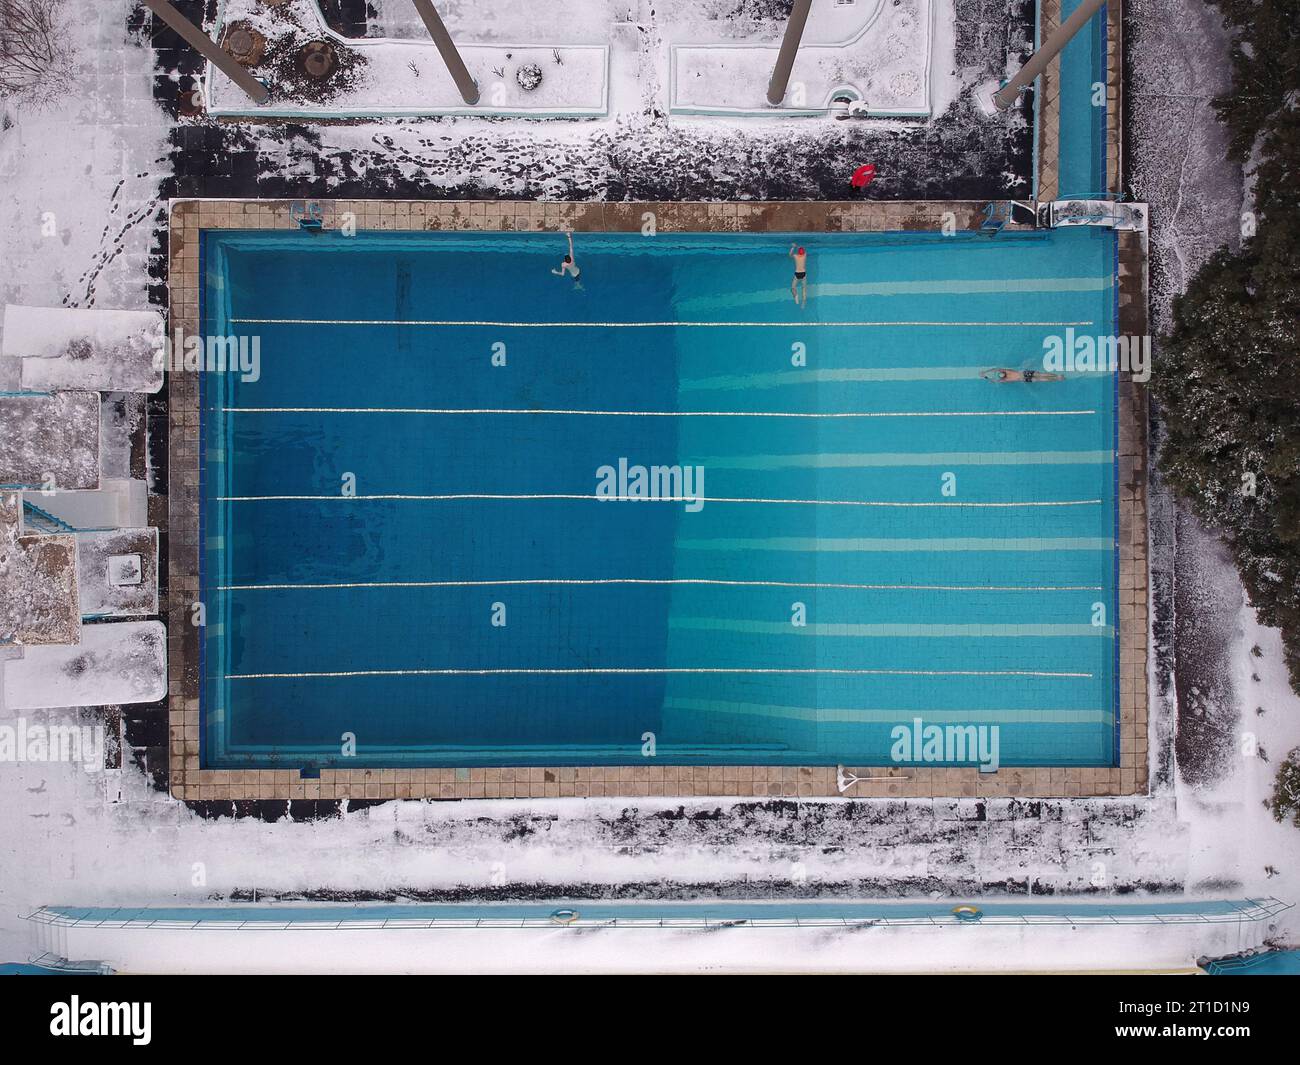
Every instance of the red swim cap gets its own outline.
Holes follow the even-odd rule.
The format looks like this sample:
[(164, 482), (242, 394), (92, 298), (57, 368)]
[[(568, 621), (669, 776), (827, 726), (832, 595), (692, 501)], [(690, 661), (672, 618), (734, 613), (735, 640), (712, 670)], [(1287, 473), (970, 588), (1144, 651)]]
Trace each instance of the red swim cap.
[(797, 249), (798, 254), (805, 254), (805, 250), (802, 246)]

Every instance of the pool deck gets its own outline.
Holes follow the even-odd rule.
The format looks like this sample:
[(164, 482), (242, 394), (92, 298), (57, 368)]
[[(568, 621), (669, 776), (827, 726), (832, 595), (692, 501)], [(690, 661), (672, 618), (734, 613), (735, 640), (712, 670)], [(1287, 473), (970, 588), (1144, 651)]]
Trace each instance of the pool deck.
[[(986, 775), (973, 768), (843, 767), (859, 781), (840, 792), (834, 766), (657, 766), (320, 770), (319, 779), (303, 779), (298, 770), (216, 770), (200, 768), (199, 639), (189, 614), (199, 595), (199, 414), (197, 380), (194, 374), (168, 373), (169, 459), (167, 598), (171, 793), (180, 800), (355, 800), (622, 796), (847, 797), (1065, 797), (1145, 794), (1148, 786), (1147, 711), (1147, 643), (1148, 637), (1146, 475), (1147, 405), (1145, 386), (1123, 380), (1120, 390), (1119, 467), (1120, 584), (1120, 766), (1111, 767), (1007, 767)], [(638, 232), (650, 213), (659, 232), (823, 232), (938, 231), (950, 212), (958, 230), (978, 229), (983, 201), (663, 203), (318, 200), (324, 228), (337, 228), (350, 213), (358, 229), (384, 231), (519, 231)], [(169, 211), (169, 333), (198, 334), (200, 238), (205, 229), (295, 229), (288, 200), (174, 200)], [(1146, 234), (1125, 234), (1119, 242), (1120, 333), (1146, 334)]]

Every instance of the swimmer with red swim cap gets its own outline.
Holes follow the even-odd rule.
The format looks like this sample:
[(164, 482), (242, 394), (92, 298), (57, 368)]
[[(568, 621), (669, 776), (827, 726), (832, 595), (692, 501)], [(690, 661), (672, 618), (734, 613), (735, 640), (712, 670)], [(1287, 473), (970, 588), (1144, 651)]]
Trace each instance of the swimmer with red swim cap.
[(805, 249), (792, 243), (788, 254), (794, 261), (794, 276), (791, 283), (791, 292), (796, 304), (800, 304), (799, 286), (802, 286), (802, 305), (806, 307), (807, 299), (807, 255)]

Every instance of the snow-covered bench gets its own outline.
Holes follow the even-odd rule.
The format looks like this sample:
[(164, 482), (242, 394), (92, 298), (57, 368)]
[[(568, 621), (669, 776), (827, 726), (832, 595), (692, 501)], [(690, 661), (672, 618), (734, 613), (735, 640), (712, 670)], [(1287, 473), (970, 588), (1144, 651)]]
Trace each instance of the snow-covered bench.
[(156, 312), (6, 305), (4, 315), (2, 355), (21, 360), (21, 386), (28, 391), (81, 390), (152, 393), (160, 390), (164, 377), (159, 356), (165, 331), (164, 318)]

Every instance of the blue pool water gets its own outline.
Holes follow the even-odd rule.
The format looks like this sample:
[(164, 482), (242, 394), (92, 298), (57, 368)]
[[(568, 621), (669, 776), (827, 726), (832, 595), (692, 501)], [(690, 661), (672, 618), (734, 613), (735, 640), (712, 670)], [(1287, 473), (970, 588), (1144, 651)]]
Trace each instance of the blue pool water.
[[(1107, 102), (1103, 92), (1096, 89), (1106, 83), (1107, 9), (1102, 7), (1066, 46), (1060, 56), (1059, 156), (1059, 199), (1107, 197), (1106, 140)], [(1061, 22), (1065, 21), (1082, 0), (1061, 0)]]
[[(1079, 229), (998, 235), (578, 235), (582, 287), (553, 275), (563, 238), (544, 234), (205, 234), (204, 332), (258, 337), (261, 375), (203, 374), (203, 765), (278, 766), (643, 764), (651, 736), (659, 764), (882, 764), (891, 761), (892, 729), (914, 722), (998, 727), (1000, 764), (1107, 765), (1116, 763), (1115, 375), (1086, 373), (1045, 385), (987, 383), (981, 369), (1040, 367), (1045, 336), (1114, 333), (1114, 234)], [(596, 499), (599, 467), (634, 464), (703, 467), (703, 502)], [(810, 248), (810, 301), (799, 309), (789, 297), (791, 239)], [(356, 757), (341, 755), (344, 734), (356, 736)]]
[[(219, 928), (225, 926), (252, 928), (393, 928), (449, 925), (491, 928), (570, 925), (638, 927), (729, 922), (761, 924), (828, 924), (846, 922), (901, 924), (954, 923), (958, 900), (896, 901), (803, 898), (762, 900), (648, 901), (561, 899), (540, 902), (335, 904), (278, 902), (272, 905), (232, 904), (221, 906), (126, 907), (44, 906), (35, 917), (44, 923), (125, 927)], [(984, 927), (1005, 923), (1152, 924), (1215, 923), (1257, 921), (1289, 907), (1272, 898), (1144, 900), (1131, 902), (1021, 901), (997, 901), (981, 898), (965, 904), (978, 907)]]

